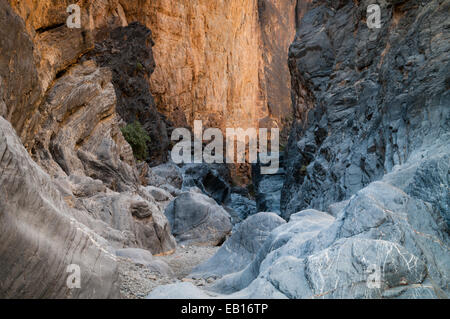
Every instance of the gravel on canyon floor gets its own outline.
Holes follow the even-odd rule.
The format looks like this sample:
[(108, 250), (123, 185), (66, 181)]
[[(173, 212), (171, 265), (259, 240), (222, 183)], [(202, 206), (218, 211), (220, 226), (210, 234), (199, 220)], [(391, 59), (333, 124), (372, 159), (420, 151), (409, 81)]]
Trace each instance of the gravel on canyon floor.
[(218, 278), (198, 279), (187, 278), (188, 276), (195, 267), (212, 257), (220, 247), (194, 246), (180, 246), (173, 254), (165, 256), (156, 256), (154, 257), (167, 263), (171, 268), (173, 272), (173, 276), (162, 275), (149, 269), (143, 265), (137, 264), (128, 259), (118, 257), (121, 296), (125, 299), (143, 299), (154, 289), (159, 286), (180, 282), (184, 282), (188, 281), (199, 287), (204, 287), (213, 283)]

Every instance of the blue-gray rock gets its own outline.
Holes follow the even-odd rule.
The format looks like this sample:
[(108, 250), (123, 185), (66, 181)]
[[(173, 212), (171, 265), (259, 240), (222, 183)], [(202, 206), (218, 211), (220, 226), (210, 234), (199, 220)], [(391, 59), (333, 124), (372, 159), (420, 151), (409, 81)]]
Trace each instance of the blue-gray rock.
[(245, 220), (224, 244), (213, 257), (204, 263), (196, 267), (192, 272), (191, 277), (201, 277), (205, 278), (212, 277), (221, 277), (227, 274), (236, 272), (241, 270), (251, 263), (268, 236), (270, 235), (271, 231), (281, 225), (285, 224), (285, 221), (274, 213), (258, 213)]
[[(439, 140), (448, 144), (448, 136), (450, 121), (449, 61), (450, 43), (448, 24), (449, 1), (387, 1), (381, 3), (382, 23), (380, 29), (369, 29), (366, 22), (367, 8), (374, 1), (330, 1), (320, 0), (315, 2), (303, 18), (298, 28), (296, 37), (290, 49), (289, 62), (292, 78), (293, 97), (296, 120), (286, 150), (286, 181), (283, 188), (281, 206), (283, 217), (287, 218), (292, 214), (307, 208), (326, 210), (330, 204), (348, 199), (358, 191), (374, 181), (379, 180), (396, 166), (406, 163), (417, 150), (429, 147)], [(439, 202), (449, 203), (443, 197)]]
[(212, 198), (197, 192), (192, 191), (183, 193), (170, 203), (166, 209), (165, 214), (171, 226), (172, 233), (179, 243), (188, 244), (196, 244), (219, 245), (225, 241), (232, 228), (231, 218), (227, 211), (216, 203)]
[[(79, 212), (68, 205), (51, 179), (31, 158), (9, 122), (0, 117), (0, 272), (0, 298), (119, 298), (119, 292), (117, 263), (114, 251), (106, 240), (98, 235), (85, 225), (77, 220)], [(67, 284), (70, 274), (75, 275), (76, 266), (80, 268), (81, 289), (71, 289)]]

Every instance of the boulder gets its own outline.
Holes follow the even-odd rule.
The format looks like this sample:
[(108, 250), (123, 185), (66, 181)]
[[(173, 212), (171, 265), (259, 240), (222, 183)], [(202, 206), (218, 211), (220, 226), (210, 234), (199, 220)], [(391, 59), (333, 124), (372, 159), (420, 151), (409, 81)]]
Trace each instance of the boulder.
[[(251, 298), (271, 298), (281, 293), (287, 298), (447, 298), (449, 294), (449, 232), (444, 218), (446, 214), (422, 199), (409, 195), (399, 188), (414, 189), (417, 183), (423, 183), (423, 170), (430, 167), (441, 168), (448, 162), (448, 152), (441, 150), (433, 150), (432, 159), (426, 159), (419, 165), (407, 165), (386, 176), (383, 181), (373, 183), (353, 196), (338, 215), (337, 219), (318, 232), (310, 232), (304, 229), (296, 229), (306, 216), (312, 217), (326, 214), (311, 209), (291, 216), (290, 222), (274, 231), (258, 254), (264, 260), (258, 265), (251, 265), (241, 272), (227, 276), (217, 283), (214, 290), (223, 293), (237, 292), (235, 296)], [(436, 174), (427, 174), (428, 189), (437, 188), (436, 182), (442, 183), (442, 178), (436, 178)], [(275, 240), (273, 235), (283, 230), (288, 231), (282, 240)], [(266, 245), (273, 248), (269, 254), (263, 251)], [(325, 227), (323, 221), (316, 224), (315, 227)], [(378, 278), (377, 283), (371, 281)]]
[(146, 186), (146, 191), (150, 193), (156, 201), (161, 202), (165, 202), (173, 200), (173, 196), (170, 193), (163, 189), (152, 186), (148, 186), (147, 188)]
[[(292, 240), (294, 242), (299, 245), (315, 237), (322, 231), (327, 229), (334, 223), (335, 219), (331, 216), (325, 213), (313, 210), (309, 210), (294, 215), (290, 222), (280, 226), (273, 230), (257, 253), (252, 262), (244, 269), (238, 272), (225, 276), (213, 285), (212, 290), (225, 294), (235, 293), (245, 288), (259, 276), (263, 262), (266, 263), (266, 259), (270, 260), (269, 265), (277, 255), (278, 250)], [(277, 294), (280, 295), (279, 291)]]
[(162, 164), (158, 166), (150, 168), (148, 175), (148, 185), (157, 187), (161, 187), (165, 185), (170, 185), (178, 189), (181, 189), (183, 181), (183, 177), (180, 168), (176, 165), (170, 162), (168, 163)]
[(223, 243), (230, 232), (232, 228), (231, 219), (229, 214), (211, 198), (196, 192), (185, 192), (170, 203), (165, 212), (171, 226), (172, 233), (179, 243), (188, 244), (217, 245)]
[[(420, 198), (430, 194), (426, 189), (436, 189), (438, 182), (441, 188), (447, 188), (440, 173), (449, 171), (441, 170), (448, 165), (448, 145), (441, 145), (442, 149), (435, 149), (420, 162), (406, 163), (380, 181), (372, 183), (351, 197), (346, 205), (342, 205), (336, 219), (330, 215), (316, 210), (307, 210), (291, 215), (289, 222), (275, 229), (262, 245), (251, 264), (241, 271), (225, 276), (208, 289), (214, 292), (214, 297), (225, 298), (291, 298), (295, 299), (318, 298), (449, 298), (450, 255), (449, 251), (450, 243), (448, 227), (445, 218), (447, 211), (439, 211), (443, 206), (436, 206)], [(428, 185), (423, 193), (412, 196), (403, 190), (413, 190), (425, 181)], [(430, 167), (434, 173), (422, 174)], [(178, 294), (184, 293), (179, 286)]]
[(192, 272), (191, 276), (207, 278), (212, 277), (221, 277), (227, 274), (237, 272), (241, 270), (251, 263), (273, 229), (286, 223), (283, 219), (273, 213), (258, 213), (245, 220), (224, 244), (213, 257), (204, 263), (196, 267)]
[[(169, 222), (162, 211), (155, 202), (148, 198), (132, 193), (111, 193), (101, 193), (89, 198), (82, 199), (82, 206), (96, 219), (101, 221), (110, 227), (98, 229), (99, 233), (110, 241), (116, 248), (129, 247), (135, 247), (145, 249), (156, 255), (170, 252), (174, 250), (176, 246), (175, 240), (171, 234)], [(117, 237), (115, 232), (111, 233), (110, 228), (120, 232), (121, 236)]]

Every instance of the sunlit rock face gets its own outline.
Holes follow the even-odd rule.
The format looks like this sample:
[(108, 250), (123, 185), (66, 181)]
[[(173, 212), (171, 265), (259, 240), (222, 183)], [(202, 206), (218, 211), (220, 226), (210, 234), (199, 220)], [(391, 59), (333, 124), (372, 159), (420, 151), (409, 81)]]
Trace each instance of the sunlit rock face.
[(141, 20), (153, 31), (155, 42), (154, 53), (157, 67), (150, 81), (152, 91), (160, 110), (171, 116), (175, 123), (181, 125), (186, 124), (191, 125), (195, 119), (202, 119), (205, 125), (216, 127), (254, 127), (260, 119), (268, 115), (265, 92), (262, 87), (264, 76), (263, 60), (261, 54), (261, 40), (258, 16), (258, 4), (256, 0), (210, 1), (206, 0), (192, 1), (166, 1), (159, 0), (146, 2), (142, 7), (136, 7), (133, 3), (123, 4), (125, 12), (130, 20)]
[[(287, 62), (288, 54), (288, 49), (294, 38), (297, 21), (297, 0), (259, 0), (258, 5), (260, 24), (262, 39), (262, 53), (264, 64), (264, 82), (267, 99), (268, 111), (270, 115), (270, 119), (274, 120), (279, 126), (286, 128), (283, 132), (283, 139), (288, 133), (288, 128), (291, 121), (292, 105), (290, 91), (290, 76)], [(265, 127), (273, 125), (269, 119), (264, 119), (260, 124)]]
[(265, 127), (282, 126), (288, 124), (291, 112), (290, 79), (287, 63), (289, 45), (293, 40), (298, 19), (302, 16), (310, 1), (300, 1), (262, 0), (228, 1), (222, 2), (202, 0), (194, 1), (179, 0), (175, 1), (166, 1), (159, 0), (145, 2), (141, 8), (130, 2), (123, 1), (122, 6), (129, 21), (138, 20), (146, 25), (152, 30), (155, 42), (154, 53), (157, 66), (151, 80), (151, 89), (159, 109), (170, 117), (175, 123), (192, 125), (193, 120), (202, 119), (205, 125), (217, 127)]
[[(216, 2), (204, 0), (192, 1), (181, 0), (173, 1), (130, 1), (118, 0), (80, 1), (82, 29), (68, 29), (65, 24), (68, 15), (66, 9), (71, 1), (42, 1), (32, 0), (24, 1), (10, 0), (10, 5), (23, 20), (26, 32), (34, 44), (33, 55), (37, 62), (35, 68), (39, 81), (32, 91), (39, 96), (47, 90), (58, 73), (77, 61), (79, 57), (94, 47), (95, 37), (99, 30), (127, 25), (137, 20), (152, 30), (155, 43), (153, 50), (156, 62), (156, 70), (149, 80), (151, 89), (158, 109), (178, 126), (192, 126), (194, 119), (201, 119), (208, 127), (259, 127), (287, 126), (291, 118), (290, 79), (286, 62), (289, 45), (294, 37), (296, 24), (303, 13), (306, 1), (258, 0)], [(20, 129), (29, 132), (20, 132), (24, 142), (32, 133), (34, 120), (24, 124), (20, 123)], [(30, 116), (36, 118), (38, 113)]]

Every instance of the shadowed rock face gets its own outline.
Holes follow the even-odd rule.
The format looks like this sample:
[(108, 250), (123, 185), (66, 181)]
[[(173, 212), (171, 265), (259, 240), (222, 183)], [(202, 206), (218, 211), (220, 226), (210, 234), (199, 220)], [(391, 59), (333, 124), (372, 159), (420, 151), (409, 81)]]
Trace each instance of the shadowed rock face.
[[(292, 108), (292, 104), (290, 91), (291, 87), (289, 70), (287, 62), (289, 47), (293, 40), (295, 35), (297, 20), (297, 0), (258, 0), (258, 9), (263, 48), (262, 49), (262, 54), (264, 62), (265, 86), (267, 97), (268, 110), (271, 117), (277, 120), (278, 124), (284, 128), (282, 132), (282, 141), (287, 140), (291, 120)], [(262, 120), (261, 125), (269, 124)]]
[(186, 244), (194, 244), (216, 246), (222, 244), (232, 229), (231, 219), (229, 214), (211, 198), (204, 195), (198, 192), (193, 191), (183, 193), (170, 203), (165, 212), (165, 214), (169, 221), (171, 226), (172, 232), (178, 242)]
[(382, 28), (370, 30), (366, 24), (366, 9), (371, 1), (359, 1), (359, 6), (353, 1), (316, 1), (313, 8), (304, 16), (295, 40), (290, 49), (289, 58), (297, 122), (294, 126), (287, 149), (287, 179), (283, 190), (282, 207), (284, 218), (305, 208), (325, 209), (334, 202), (345, 200), (371, 182), (382, 178), (384, 174), (412, 159), (434, 144), (448, 140), (450, 100), (448, 85), (449, 63), (449, 46), (448, 17), (449, 1), (387, 1), (382, 7)]
[(164, 118), (156, 110), (154, 101), (149, 88), (149, 80), (155, 68), (155, 62), (153, 57), (152, 48), (154, 44), (151, 31), (139, 23), (131, 23), (130, 25), (103, 32), (101, 37), (106, 39), (96, 44), (95, 49), (85, 56), (84, 59), (94, 59), (99, 65), (110, 68), (112, 72), (112, 82), (116, 91), (117, 101), (116, 109), (121, 118), (128, 123), (139, 121), (152, 139), (149, 143), (149, 163), (154, 164), (159, 164), (167, 160), (169, 144), (168, 127)]
[[(74, 218), (78, 213), (68, 206), (48, 175), (31, 159), (10, 124), (0, 117), (0, 276), (0, 298), (119, 298), (117, 265), (114, 252), (106, 241)], [(67, 267), (73, 264), (80, 266), (81, 274), (81, 289), (70, 290), (65, 283), (69, 275), (66, 271)]]

